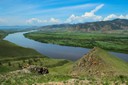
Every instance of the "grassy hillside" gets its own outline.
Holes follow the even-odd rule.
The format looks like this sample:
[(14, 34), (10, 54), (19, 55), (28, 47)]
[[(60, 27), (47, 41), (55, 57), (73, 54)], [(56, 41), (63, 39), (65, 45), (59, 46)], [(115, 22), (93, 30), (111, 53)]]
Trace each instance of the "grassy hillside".
[[(61, 59), (54, 59), (43, 57), (34, 58), (30, 58), (23, 60), (16, 60), (9, 62), (12, 64), (7, 63), (7, 62), (2, 65), (1, 68), (2, 68), (0, 76), (0, 84), (7, 85), (30, 85), (34, 84), (41, 85), (47, 84), (54, 85), (60, 85), (58, 84), (67, 85), (102, 85), (121, 84), (125, 84), (127, 85), (128, 83), (127, 78), (128, 80), (128, 64), (127, 64), (123, 61), (109, 54), (105, 51), (99, 48), (95, 48), (79, 60), (76, 62), (72, 62), (67, 60)], [(25, 65), (28, 64), (31, 66), (36, 65), (34, 66), (38, 66), (47, 67), (49, 71), (49, 74), (43, 75), (32, 72), (31, 72), (26, 68), (27, 69), (23, 69), (19, 66), (23, 66)], [(98, 70), (102, 75), (95, 74)], [(110, 74), (114, 72), (116, 74)], [(90, 70), (90, 73), (87, 72)], [(94, 63), (95, 61), (95, 65), (93, 65)], [(98, 77), (93, 77), (96, 76)], [(96, 63), (97, 61), (97, 65)], [(88, 61), (85, 61), (86, 60)], [(9, 70), (11, 71), (8, 71)], [(18, 72), (19, 71), (21, 72)]]
[(2, 40), (7, 34), (5, 31), (0, 30), (0, 40)]
[[(41, 55), (35, 51), (31, 49), (21, 47), (7, 41), (1, 41), (0, 44), (0, 84), (7, 85), (24, 85), (26, 82), (29, 85), (36, 83), (54, 81), (62, 81), (70, 79), (72, 77), (69, 74), (69, 69), (70, 71), (73, 63), (73, 62), (67, 60), (61, 59), (54, 59), (48, 58), (42, 55)], [(27, 66), (25, 65), (33, 66), (33, 65), (37, 67), (47, 67), (50, 73), (46, 76), (35, 73), (23, 73), (25, 72), (22, 67)], [(27, 72), (29, 72), (28, 70)], [(19, 71), (21, 72), (18, 72)]]
[(4, 57), (2, 58), (9, 57), (22, 56), (31, 56), (34, 55), (32, 56), (37, 55), (42, 55), (40, 54), (34, 50), (28, 48), (24, 48), (16, 45), (7, 41), (3, 40), (0, 42), (0, 55), (1, 57), (0, 58)]
[(111, 51), (121, 52), (128, 53), (128, 44), (127, 46), (128, 40), (128, 34), (108, 33), (87, 33), (71, 32), (45, 32), (42, 31), (38, 32), (34, 32), (25, 34), (26, 37), (29, 38), (42, 42), (46, 43), (50, 43), (62, 45), (73, 46), (79, 47), (92, 48), (95, 46)]
[(6, 74), (6, 72), (19, 69), (17, 66), (19, 65), (17, 64), (16, 69), (14, 65), (14, 68), (7, 65), (11, 64), (10, 65), (15, 61), (22, 60), (31, 59), (29, 58), (34, 58), (43, 57), (43, 56), (34, 50), (28, 48), (24, 48), (16, 45), (7, 41), (1, 40), (0, 43), (0, 73), (1, 73), (5, 72)]
[(125, 62), (110, 54), (106, 51), (102, 49), (96, 47), (94, 48), (90, 51), (90, 52), (85, 55), (79, 60), (77, 61), (73, 67), (73, 69), (71, 73), (75, 75), (80, 75), (84, 76), (82, 75), (97, 76), (111, 76), (111, 77), (119, 75), (127, 75), (128, 77), (128, 64)]

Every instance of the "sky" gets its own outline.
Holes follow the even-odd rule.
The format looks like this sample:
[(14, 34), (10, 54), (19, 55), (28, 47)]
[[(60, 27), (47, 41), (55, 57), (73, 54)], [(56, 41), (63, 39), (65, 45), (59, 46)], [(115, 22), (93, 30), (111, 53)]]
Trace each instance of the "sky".
[(0, 0), (0, 26), (21, 26), (25, 25), (32, 26), (41, 26), (54, 24), (71, 23), (71, 24), (88, 22), (101, 21), (112, 20), (118, 18), (124, 19), (128, 19), (128, 4), (127, 6), (128, 0)]

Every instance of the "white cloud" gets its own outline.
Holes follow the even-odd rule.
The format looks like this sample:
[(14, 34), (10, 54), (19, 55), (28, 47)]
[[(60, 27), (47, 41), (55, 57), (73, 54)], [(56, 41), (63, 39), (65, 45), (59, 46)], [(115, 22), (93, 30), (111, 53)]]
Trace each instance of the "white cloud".
[(60, 21), (58, 19), (52, 18), (47, 22), (54, 23), (59, 23)]
[(89, 21), (99, 21), (103, 19), (102, 16), (96, 15), (95, 16), (95, 12), (96, 12), (104, 6), (104, 4), (100, 4), (102, 5), (99, 5), (94, 9), (89, 12), (86, 12), (82, 15), (81, 16), (77, 16), (73, 14), (66, 20), (66, 23), (75, 23)]
[(61, 22), (57, 19), (53, 18), (47, 19), (49, 20), (44, 20), (36, 18), (32, 18), (25, 21), (29, 24), (39, 25), (37, 24), (56, 24)]
[(32, 18), (28, 20), (25, 21), (30, 24), (35, 23), (43, 23), (48, 22), (46, 20), (42, 20), (37, 18)]
[[(86, 10), (84, 8), (88, 9), (89, 8), (96, 6), (98, 4), (91, 3), (89, 4), (84, 4), (80, 5), (70, 6), (62, 7), (49, 9), (37, 10), (33, 11), (33, 9), (31, 12), (27, 13), (28, 15), (31, 14), (29, 15), (34, 14), (43, 14), (41, 13), (45, 14), (43, 13), (48, 13), (55, 12), (53, 14), (57, 12), (65, 12), (63, 13), (67, 12), (66, 13), (71, 13), (72, 11), (79, 10)], [(56, 15), (58, 15), (57, 13)], [(68, 10), (69, 11), (67, 11), (67, 10)], [(64, 15), (65, 15), (65, 14), (64, 13)]]
[(128, 19), (128, 15), (121, 15), (111, 14), (109, 15), (103, 19), (105, 21), (114, 19), (118, 18), (123, 19)]
[(95, 13), (96, 12), (104, 6), (104, 4), (102, 4), (96, 7), (96, 8), (91, 11), (91, 13)]

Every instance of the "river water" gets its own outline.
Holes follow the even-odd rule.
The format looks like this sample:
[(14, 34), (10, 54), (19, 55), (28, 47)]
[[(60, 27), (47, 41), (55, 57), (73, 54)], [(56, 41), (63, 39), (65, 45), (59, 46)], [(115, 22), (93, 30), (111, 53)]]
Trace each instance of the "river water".
[[(25, 38), (23, 34), (27, 33), (29, 32), (20, 32), (16, 33), (10, 34), (3, 39), (6, 40), (16, 44), (23, 47), (30, 48), (31, 48), (46, 56), (53, 58), (62, 59), (66, 59), (74, 61), (79, 59), (80, 58), (85, 54), (88, 52), (89, 52), (90, 49), (86, 48), (76, 47), (66, 46), (62, 46), (53, 44), (49, 44), (43, 43), (33, 40), (26, 38)], [(109, 52), (112, 54), (122, 59), (127, 62), (128, 62), (128, 54), (113, 52)]]

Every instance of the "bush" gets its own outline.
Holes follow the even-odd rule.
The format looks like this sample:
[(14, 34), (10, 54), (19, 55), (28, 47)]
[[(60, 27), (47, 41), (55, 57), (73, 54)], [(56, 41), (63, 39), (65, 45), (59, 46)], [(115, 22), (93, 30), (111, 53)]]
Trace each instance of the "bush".
[(8, 66), (12, 66), (11, 62), (8, 62)]

